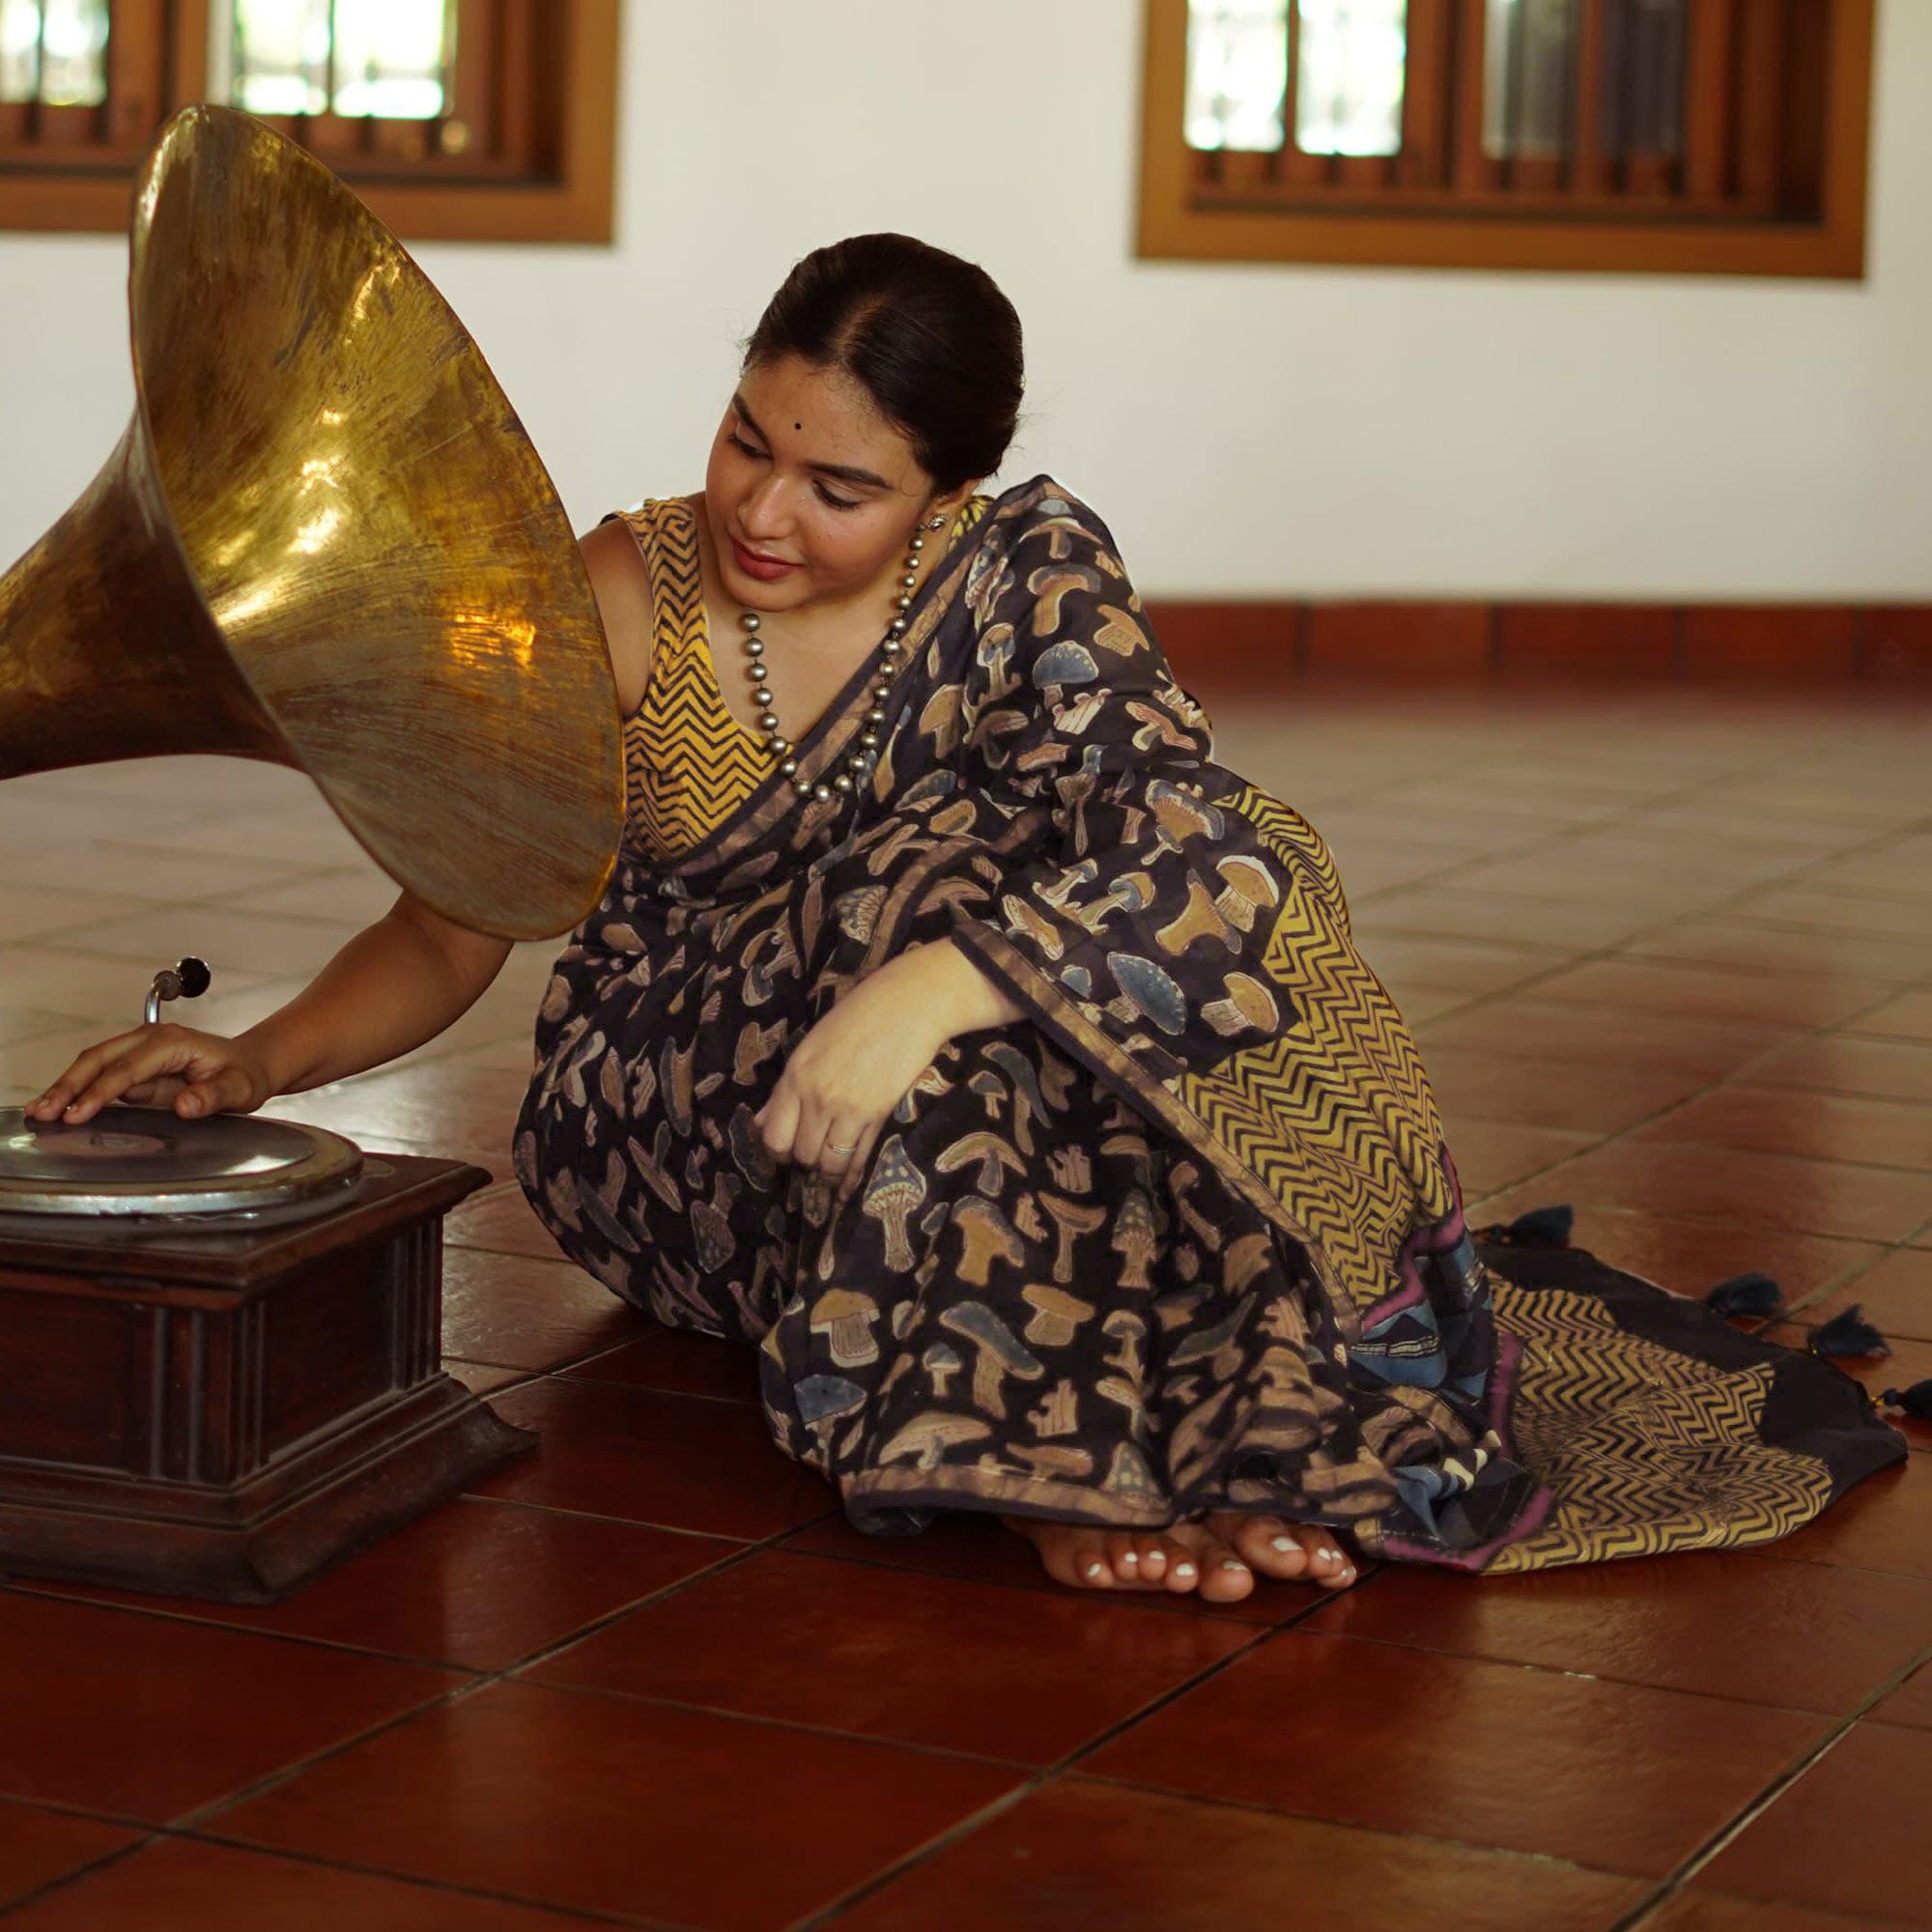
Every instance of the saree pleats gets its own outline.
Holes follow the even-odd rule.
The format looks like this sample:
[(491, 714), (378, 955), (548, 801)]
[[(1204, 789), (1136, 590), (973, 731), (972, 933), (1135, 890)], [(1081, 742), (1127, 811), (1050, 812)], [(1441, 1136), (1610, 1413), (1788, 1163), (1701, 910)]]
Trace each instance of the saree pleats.
[[(709, 838), (676, 860), (627, 849), (606, 899), (557, 961), (515, 1151), (525, 1189), (566, 1251), (658, 1321), (756, 1344), (774, 1439), (832, 1479), (861, 1528), (905, 1532), (952, 1507), (1137, 1526), (1235, 1508), (1332, 1524), (1369, 1553), (1497, 1571), (1769, 1538), (1796, 1525), (1904, 1445), (1830, 1366), (1743, 1337), (1714, 1316), (1580, 1256), (1480, 1250), (1463, 1225), (1454, 1172), (1420, 1056), (1394, 1005), (1355, 950), (1333, 861), (1306, 819), (1213, 763), (1206, 718), (1172, 679), (1102, 525), (1042, 479), (1008, 494), (944, 561), (916, 607), (879, 765), (866, 797), (800, 808), (782, 783), (757, 789)], [(793, 1046), (843, 990), (909, 945), (953, 942), (1017, 998), (1032, 1022), (957, 1039), (904, 1098), (849, 1200), (768, 1160), (753, 1123)], [(863, 675), (799, 750), (808, 779), (838, 762), (868, 703)]]

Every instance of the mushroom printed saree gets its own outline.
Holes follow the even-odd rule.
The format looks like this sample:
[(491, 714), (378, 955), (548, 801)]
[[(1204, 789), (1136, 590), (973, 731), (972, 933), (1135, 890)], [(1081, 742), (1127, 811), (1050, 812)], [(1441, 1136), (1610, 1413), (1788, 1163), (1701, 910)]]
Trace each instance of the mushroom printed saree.
[[(1777, 1537), (1905, 1449), (1858, 1386), (1824, 1362), (1752, 1340), (1696, 1305), (1572, 1252), (1480, 1245), (1464, 1226), (1452, 1162), (1416, 1045), (1352, 942), (1345, 898), (1323, 840), (1298, 813), (1213, 763), (1207, 719), (1170, 674), (1103, 525), (1043, 478), (1010, 491), (951, 547), (917, 602), (875, 775), (861, 796), (805, 805), (773, 774), (679, 855), (632, 829), (606, 899), (562, 952), (538, 1023), (538, 1064), (515, 1144), (521, 1181), (563, 1248), (618, 1294), (663, 1322), (757, 1346), (768, 1424), (782, 1450), (827, 1474), (861, 1529), (904, 1534), (955, 1508), (1139, 1527), (1224, 1509), (1264, 1511), (1347, 1531), (1362, 1553), (1499, 1572)], [(1023, 1005), (1028, 1021), (957, 1038), (903, 1099), (850, 1199), (766, 1157), (753, 1123), (795, 1042), (845, 989), (909, 944), (950, 938)], [(799, 749), (804, 777), (830, 777), (865, 728), (869, 670), (862, 670)], [(697, 596), (690, 513), (639, 531), (661, 608)], [(633, 762), (663, 751), (632, 732)]]

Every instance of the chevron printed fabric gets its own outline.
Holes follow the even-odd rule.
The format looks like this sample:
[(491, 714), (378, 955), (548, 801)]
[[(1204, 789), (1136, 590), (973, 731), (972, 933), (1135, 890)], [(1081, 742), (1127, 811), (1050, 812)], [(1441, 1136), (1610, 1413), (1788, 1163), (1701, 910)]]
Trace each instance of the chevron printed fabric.
[[(652, 504), (631, 520), (653, 574), (660, 653), (631, 735), (631, 831), (608, 896), (561, 954), (538, 1023), (538, 1066), (518, 1125), (518, 1176), (561, 1246), (615, 1293), (664, 1321), (757, 1348), (769, 1427), (781, 1449), (826, 1473), (862, 1529), (907, 1533), (956, 1508), (1139, 1526), (1237, 1508), (1329, 1524), (1366, 1554), (1498, 1572), (1777, 1536), (1904, 1446), (1830, 1366), (1744, 1337), (1708, 1312), (1577, 1255), (1479, 1250), (1463, 1228), (1453, 1165), (1417, 1045), (1354, 943), (1332, 856), (1309, 821), (1214, 763), (1206, 717), (1171, 676), (1104, 526), (1063, 489), (1037, 478), (958, 531), (917, 601), (873, 781), (859, 800), (799, 810), (725, 710), (704, 648), (691, 506)], [(906, 946), (949, 938), (1018, 999), (1027, 1020), (955, 1040), (905, 1096), (850, 1200), (769, 1162), (752, 1123), (793, 1046), (842, 991)], [(868, 703), (864, 682), (798, 745), (809, 779), (840, 761)]]
[(638, 848), (665, 861), (683, 857), (744, 804), (774, 768), (762, 742), (733, 717), (720, 691), (707, 635), (696, 520), (690, 503), (675, 500), (648, 501), (623, 518), (642, 551), (651, 585), (654, 620), (653, 654), (644, 700), (624, 731), (628, 838)]

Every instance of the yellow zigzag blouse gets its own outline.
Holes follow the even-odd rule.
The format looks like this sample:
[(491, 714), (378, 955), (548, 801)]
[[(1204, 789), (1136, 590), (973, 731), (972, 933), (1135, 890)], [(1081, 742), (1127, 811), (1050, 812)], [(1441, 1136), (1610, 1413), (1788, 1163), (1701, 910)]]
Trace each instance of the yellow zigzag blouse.
[[(731, 816), (771, 774), (776, 763), (758, 736), (739, 722), (724, 699), (711, 651), (704, 603), (696, 514), (688, 498), (652, 499), (621, 515), (639, 544), (649, 576), (654, 622), (653, 654), (643, 701), (624, 724), (627, 844), (661, 862), (674, 861), (696, 849)], [(962, 510), (948, 538), (950, 545), (984, 516), (989, 498), (974, 497)]]

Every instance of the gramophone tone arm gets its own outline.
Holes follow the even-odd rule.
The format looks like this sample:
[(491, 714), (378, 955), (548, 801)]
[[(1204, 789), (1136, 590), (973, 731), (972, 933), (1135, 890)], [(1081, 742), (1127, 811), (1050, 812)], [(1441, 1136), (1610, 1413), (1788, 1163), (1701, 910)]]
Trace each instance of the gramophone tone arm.
[(163, 969), (156, 975), (148, 994), (144, 1013), (144, 1023), (150, 1025), (159, 1024), (161, 1003), (179, 998), (194, 999), (207, 991), (212, 981), (212, 974), (206, 963), (196, 956), (184, 957), (174, 968)]

